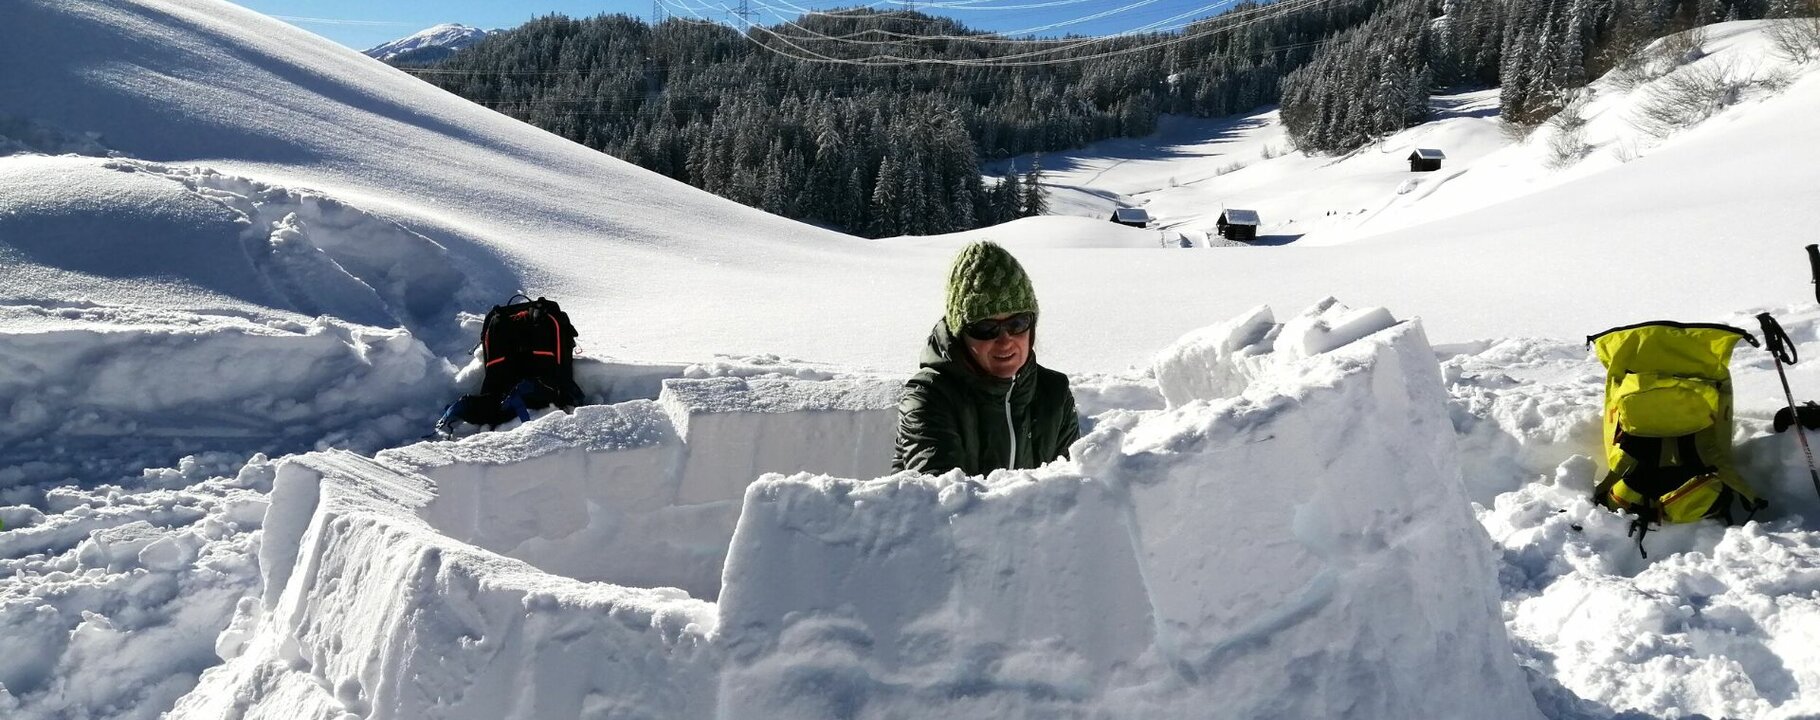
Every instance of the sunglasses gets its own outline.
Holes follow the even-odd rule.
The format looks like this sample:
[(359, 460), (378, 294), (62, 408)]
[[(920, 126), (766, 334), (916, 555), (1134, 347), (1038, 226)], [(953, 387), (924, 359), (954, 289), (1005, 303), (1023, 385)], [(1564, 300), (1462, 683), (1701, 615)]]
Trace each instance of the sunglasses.
[(1032, 313), (1018, 313), (1003, 319), (985, 319), (966, 324), (963, 328), (964, 335), (978, 341), (992, 341), (1005, 334), (1017, 336), (1027, 333), (1034, 327), (1036, 316)]

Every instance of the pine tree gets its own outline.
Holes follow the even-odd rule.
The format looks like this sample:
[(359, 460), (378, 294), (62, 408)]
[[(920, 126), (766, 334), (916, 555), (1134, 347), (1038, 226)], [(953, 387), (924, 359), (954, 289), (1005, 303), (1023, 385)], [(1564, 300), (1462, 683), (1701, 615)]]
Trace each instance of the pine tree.
[(1025, 195), (1016, 169), (1015, 163), (1003, 177), (996, 189), (995, 196), (995, 204), (998, 209), (995, 223), (1006, 222), (1021, 217)]
[(786, 192), (786, 182), (779, 151), (774, 150), (767, 159), (760, 185), (760, 208), (768, 212), (781, 215), (787, 213)]
[(1020, 202), (1019, 216), (1026, 217), (1047, 214), (1048, 208), (1047, 190), (1041, 183), (1041, 154), (1037, 153), (1033, 158), (1031, 168), (1024, 176), (1022, 182), (1022, 196)]
[(884, 237), (902, 234), (898, 210), (901, 203), (899, 169), (895, 157), (887, 156), (880, 165), (871, 199), (871, 206), (869, 216), (871, 233), (876, 237)]
[(1561, 56), (1559, 60), (1561, 71), (1561, 84), (1564, 91), (1583, 87), (1588, 81), (1586, 66), (1586, 37), (1588, 29), (1590, 9), (1586, 0), (1571, 0), (1561, 46)]

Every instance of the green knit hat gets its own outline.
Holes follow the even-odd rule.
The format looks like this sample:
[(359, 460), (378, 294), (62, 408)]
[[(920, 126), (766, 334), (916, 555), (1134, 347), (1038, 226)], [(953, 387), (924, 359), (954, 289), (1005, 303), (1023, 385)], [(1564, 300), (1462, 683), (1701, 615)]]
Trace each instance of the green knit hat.
[(1002, 247), (990, 241), (978, 241), (963, 248), (954, 260), (948, 277), (945, 306), (945, 320), (950, 331), (956, 333), (968, 323), (1004, 313), (1038, 312), (1038, 304), (1029, 276), (1015, 258)]

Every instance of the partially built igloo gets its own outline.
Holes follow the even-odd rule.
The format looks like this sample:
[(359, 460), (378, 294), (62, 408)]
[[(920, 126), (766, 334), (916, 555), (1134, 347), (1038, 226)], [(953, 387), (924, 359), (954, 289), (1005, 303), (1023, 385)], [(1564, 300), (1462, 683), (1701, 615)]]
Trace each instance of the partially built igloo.
[(984, 477), (883, 475), (895, 426), (896, 379), (715, 378), (667, 382), (659, 398), (581, 409), (491, 437), (390, 451), (371, 459), (335, 452), (293, 457), (280, 468), (261, 555), (265, 596), (245, 604), (220, 646), (225, 659), (175, 711), (174, 717), (397, 718), (1238, 718), (1539, 717), (1502, 626), (1492, 555), (1461, 488), (1438, 366), (1418, 324), (1326, 303), (1281, 325), (1265, 309), (1192, 335), (1160, 355), (1155, 375), (1169, 409), (1102, 413), (1067, 462)]

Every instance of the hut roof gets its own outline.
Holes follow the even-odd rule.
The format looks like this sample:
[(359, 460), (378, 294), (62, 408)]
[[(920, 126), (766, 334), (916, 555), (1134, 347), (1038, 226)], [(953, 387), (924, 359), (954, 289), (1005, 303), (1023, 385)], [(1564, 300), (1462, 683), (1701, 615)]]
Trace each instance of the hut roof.
[(1147, 223), (1151, 221), (1151, 218), (1146, 210), (1142, 208), (1126, 208), (1122, 207), (1115, 210), (1115, 216), (1118, 221), (1123, 222), (1138, 222)]
[(1222, 213), (1228, 225), (1250, 225), (1255, 226), (1260, 224), (1259, 216), (1256, 211), (1245, 209), (1227, 209)]
[(1409, 159), (1442, 160), (1446, 157), (1443, 151), (1439, 149), (1427, 148), (1416, 148)]

